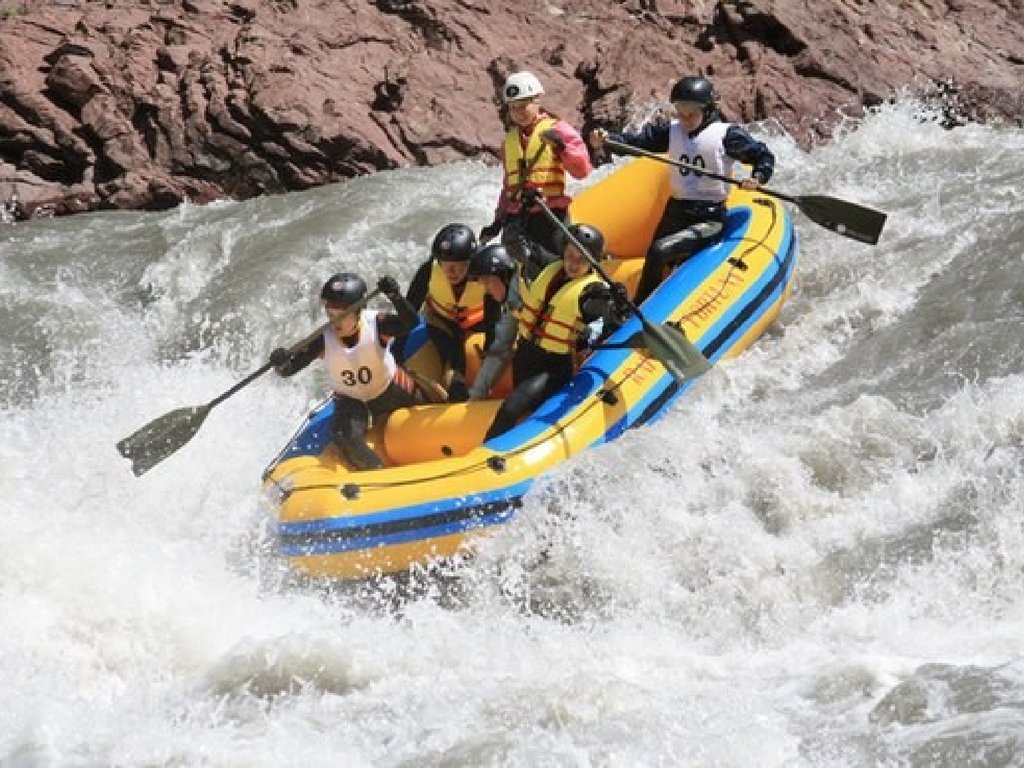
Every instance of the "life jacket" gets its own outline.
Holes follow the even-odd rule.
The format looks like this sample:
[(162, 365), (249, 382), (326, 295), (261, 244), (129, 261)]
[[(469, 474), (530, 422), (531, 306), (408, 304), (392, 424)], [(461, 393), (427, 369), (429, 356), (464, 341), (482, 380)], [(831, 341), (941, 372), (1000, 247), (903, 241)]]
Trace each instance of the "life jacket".
[[(725, 153), (724, 138), (731, 124), (719, 121), (708, 124), (692, 139), (678, 120), (673, 120), (670, 125), (668, 154), (670, 158), (698, 166), (718, 175), (731, 176), (735, 161)], [(672, 198), (721, 202), (728, 196), (731, 185), (684, 168), (676, 168), (669, 174)]]
[(580, 294), (587, 285), (600, 281), (600, 277), (592, 271), (581, 277), (566, 282), (549, 296), (549, 289), (556, 276), (562, 273), (563, 262), (559, 260), (547, 266), (521, 295), (523, 305), (517, 313), (519, 324), (519, 337), (530, 341), (548, 352), (567, 355), (572, 354), (575, 350), (577, 339), (584, 326), (579, 307)]
[(428, 320), (431, 314), (440, 319), (456, 325), (464, 331), (470, 330), (484, 321), (484, 303), (486, 294), (482, 284), (478, 281), (466, 280), (461, 296), (456, 300), (452, 286), (438, 263), (432, 262), (426, 300)]
[(390, 341), (382, 347), (377, 326), (378, 311), (373, 310), (361, 310), (358, 339), (354, 346), (350, 347), (341, 342), (330, 327), (324, 329), (324, 357), (330, 381), (336, 393), (367, 403), (383, 393), (395, 377), (397, 364), (391, 352)]
[(504, 152), (505, 187), (508, 199), (517, 200), (523, 187), (536, 188), (545, 199), (564, 197), (565, 193), (565, 169), (553, 148), (541, 139), (541, 134), (550, 129), (557, 123), (557, 118), (545, 117), (538, 120), (533, 129), (525, 148), (522, 146), (520, 130), (515, 126), (505, 133)]

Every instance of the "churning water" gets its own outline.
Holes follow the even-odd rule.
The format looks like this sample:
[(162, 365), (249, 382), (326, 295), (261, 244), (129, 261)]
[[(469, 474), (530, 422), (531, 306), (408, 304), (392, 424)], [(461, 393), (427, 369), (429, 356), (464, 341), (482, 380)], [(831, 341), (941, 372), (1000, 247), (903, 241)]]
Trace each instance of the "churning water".
[(803, 247), (797, 291), (770, 332), (743, 356), (718, 366), (659, 423), (578, 458), (537, 487), (518, 516), (445, 577), (331, 590), (287, 584), (269, 556), (259, 504), (259, 474), (327, 385), (319, 370), (286, 381), (267, 375), (215, 409), (193, 441), (138, 480), (113, 445), (164, 411), (206, 402), (260, 365), (274, 346), (301, 338), (319, 321), (316, 294), (324, 277), (343, 268), (408, 280), (438, 227), (450, 221), (487, 224), (499, 181), (497, 168), (472, 163), (385, 173), (305, 193), (154, 214), (110, 213), (0, 226), (0, 766), (939, 766), (1024, 765), (1024, 185), (1024, 131), (971, 125), (944, 131), (935, 116), (906, 103), (883, 110), (808, 154), (781, 135), (767, 136), (778, 156), (777, 190), (844, 197), (891, 213), (881, 244), (871, 248), (840, 237), (796, 214)]

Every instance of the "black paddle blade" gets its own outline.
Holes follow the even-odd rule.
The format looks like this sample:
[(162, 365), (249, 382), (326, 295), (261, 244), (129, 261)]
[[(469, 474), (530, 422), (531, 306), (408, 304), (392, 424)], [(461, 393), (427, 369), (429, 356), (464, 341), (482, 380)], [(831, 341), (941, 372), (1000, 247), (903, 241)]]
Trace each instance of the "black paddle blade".
[(874, 245), (878, 242), (887, 217), (885, 213), (847, 201), (827, 196), (798, 196), (793, 198), (800, 210), (813, 221), (839, 234), (864, 243)]
[(643, 320), (643, 340), (653, 357), (657, 358), (676, 379), (681, 382), (694, 378), (711, 369), (711, 364), (704, 356), (685, 336), (678, 328), (668, 324), (657, 325)]
[(121, 454), (132, 462), (132, 471), (136, 476), (140, 476), (161, 462), (181, 447), (193, 437), (204, 421), (210, 409), (209, 405), (178, 409), (155, 419), (131, 435), (118, 442), (116, 447)]

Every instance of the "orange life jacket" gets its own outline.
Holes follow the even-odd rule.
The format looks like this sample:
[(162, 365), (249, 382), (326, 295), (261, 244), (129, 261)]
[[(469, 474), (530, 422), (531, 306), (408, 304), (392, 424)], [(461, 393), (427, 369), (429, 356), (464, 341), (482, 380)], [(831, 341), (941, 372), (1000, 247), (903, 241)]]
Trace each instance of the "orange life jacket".
[(484, 321), (484, 302), (486, 293), (480, 281), (467, 281), (460, 297), (456, 299), (452, 286), (437, 262), (433, 262), (431, 269), (426, 300), (428, 320), (431, 313), (436, 317), (454, 324), (464, 330), (468, 330)]

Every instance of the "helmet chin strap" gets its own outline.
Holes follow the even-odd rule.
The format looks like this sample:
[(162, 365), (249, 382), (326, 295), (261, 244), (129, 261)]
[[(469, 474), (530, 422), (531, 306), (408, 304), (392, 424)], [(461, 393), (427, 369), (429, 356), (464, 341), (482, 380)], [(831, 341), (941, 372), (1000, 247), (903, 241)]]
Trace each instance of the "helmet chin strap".
[(687, 132), (689, 137), (692, 138), (704, 130), (710, 124), (714, 122), (717, 112), (713, 106), (714, 105), (710, 105), (705, 108), (701, 121), (697, 128)]

